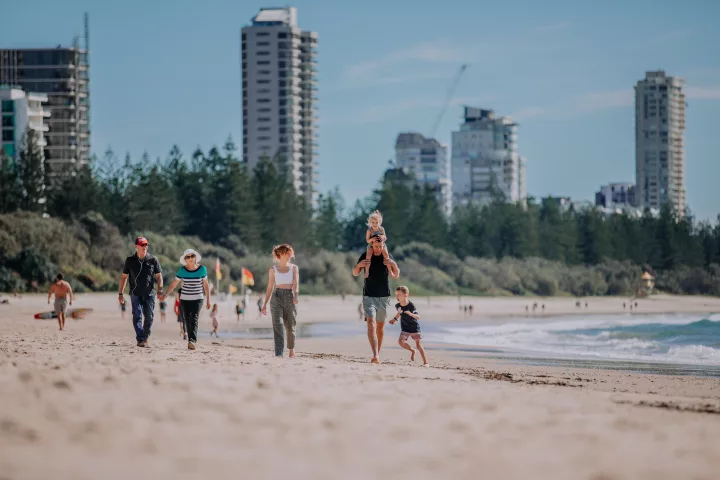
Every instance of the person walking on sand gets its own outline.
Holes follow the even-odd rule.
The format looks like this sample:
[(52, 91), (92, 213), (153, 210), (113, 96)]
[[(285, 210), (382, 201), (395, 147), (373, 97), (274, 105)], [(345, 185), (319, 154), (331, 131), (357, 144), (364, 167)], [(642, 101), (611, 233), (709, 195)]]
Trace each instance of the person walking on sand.
[(386, 259), (383, 255), (383, 237), (377, 233), (371, 238), (372, 256), (368, 259), (364, 251), (352, 271), (353, 276), (357, 276), (366, 268), (370, 275), (364, 279), (363, 296), (362, 302), (367, 328), (368, 339), (373, 355), (371, 363), (380, 363), (379, 357), (383, 342), (385, 321), (387, 316), (387, 311), (390, 306), (390, 293), (389, 275), (396, 279), (400, 277), (400, 271), (391, 254)]
[(196, 350), (199, 317), (204, 299), (207, 310), (211, 308), (210, 297), (210, 289), (207, 277), (207, 268), (199, 263), (202, 257), (198, 252), (192, 249), (187, 249), (179, 259), (182, 266), (178, 271), (175, 278), (164, 295), (170, 295), (179, 283), (183, 283), (180, 292), (180, 308), (188, 338), (188, 350)]
[(148, 253), (148, 240), (141, 236), (136, 238), (135, 245), (136, 253), (126, 258), (120, 281), (119, 296), (119, 304), (125, 303), (123, 291), (129, 278), (133, 326), (136, 334), (137, 347), (147, 347), (153, 321), (155, 302), (155, 285), (157, 285), (158, 298), (162, 301), (166, 297), (162, 296), (163, 281), (162, 272), (159, 260), (154, 256)]
[(289, 263), (294, 256), (294, 249), (288, 243), (273, 247), (273, 259), (276, 264), (269, 271), (269, 277), (265, 300), (261, 311), (262, 315), (267, 315), (267, 304), (270, 303), (276, 357), (283, 357), (285, 334), (287, 332), (287, 346), (290, 358), (295, 357), (296, 320), (299, 291), (299, 271), (296, 265)]
[(65, 281), (62, 273), (58, 273), (55, 282), (52, 284), (48, 293), (48, 304), (50, 304), (51, 295), (55, 294), (54, 309), (58, 318), (59, 330), (63, 331), (65, 326), (67, 302), (69, 296), (69, 304), (72, 305), (73, 297), (72, 289), (69, 283)]

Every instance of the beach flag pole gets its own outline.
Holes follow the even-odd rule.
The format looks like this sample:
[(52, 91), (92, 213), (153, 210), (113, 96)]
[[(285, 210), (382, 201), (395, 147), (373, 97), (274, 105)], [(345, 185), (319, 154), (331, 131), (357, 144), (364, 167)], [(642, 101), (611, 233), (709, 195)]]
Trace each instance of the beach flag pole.
[(245, 289), (244, 268), (241, 268), (241, 277), (240, 281), (241, 285), (241, 291), (240, 296), (242, 300), (244, 298), (245, 290)]
[(219, 258), (220, 257), (216, 258), (216, 266), (215, 271), (216, 269), (216, 295), (219, 295), (220, 291), (219, 284), (219, 280), (221, 279), (222, 275), (221, 275)]

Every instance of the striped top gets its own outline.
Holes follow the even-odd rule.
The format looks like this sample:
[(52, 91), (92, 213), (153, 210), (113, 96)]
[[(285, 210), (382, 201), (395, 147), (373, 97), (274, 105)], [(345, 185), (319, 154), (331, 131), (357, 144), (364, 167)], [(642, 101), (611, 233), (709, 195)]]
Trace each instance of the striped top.
[(192, 271), (187, 270), (184, 266), (179, 269), (176, 275), (176, 278), (181, 279), (183, 283), (181, 288), (180, 295), (180, 300), (200, 300), (204, 299), (203, 281), (207, 276), (207, 271), (206, 267), (201, 265), (196, 270)]

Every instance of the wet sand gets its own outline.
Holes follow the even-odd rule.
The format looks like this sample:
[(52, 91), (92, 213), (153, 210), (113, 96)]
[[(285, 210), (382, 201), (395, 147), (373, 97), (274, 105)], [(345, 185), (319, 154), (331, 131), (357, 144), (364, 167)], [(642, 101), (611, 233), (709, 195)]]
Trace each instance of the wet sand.
[[(271, 340), (227, 340), (221, 332), (238, 327), (233, 314), (221, 319), (219, 340), (203, 337), (193, 353), (179, 337), (173, 313), (161, 324), (158, 308), (149, 350), (136, 348), (128, 310), (123, 321), (113, 295), (79, 295), (74, 306), (96, 309), (86, 320), (68, 320), (66, 332), (57, 332), (57, 322), (32, 320), (32, 314), (46, 309), (44, 296), (27, 296), (0, 309), (0, 478), (16, 479), (215, 478), (439, 478), (551, 478), (555, 479), (672, 478), (716, 478), (720, 465), (716, 439), (720, 437), (720, 380), (708, 377), (642, 374), (624, 371), (513, 363), (428, 344), (432, 368), (423, 368), (396, 345), (396, 331), (386, 334), (382, 365), (368, 365), (369, 351), (357, 313), (357, 298), (303, 297), (299, 322), (348, 322), (361, 336), (346, 338), (300, 338), (296, 360), (273, 358)], [(720, 312), (720, 299), (664, 297), (639, 301), (639, 310), (662, 312)], [(499, 322), (502, 316), (522, 315), (528, 299), (462, 299), (473, 303), (477, 322)], [(415, 303), (439, 321), (458, 321), (458, 298), (432, 298), (429, 307), (422, 298)], [(622, 299), (590, 299), (587, 313), (622, 313)], [(577, 314), (573, 299), (546, 299), (547, 314)], [(269, 326), (269, 319), (255, 320), (253, 309), (245, 324)], [(209, 316), (204, 311), (200, 329), (210, 330)]]

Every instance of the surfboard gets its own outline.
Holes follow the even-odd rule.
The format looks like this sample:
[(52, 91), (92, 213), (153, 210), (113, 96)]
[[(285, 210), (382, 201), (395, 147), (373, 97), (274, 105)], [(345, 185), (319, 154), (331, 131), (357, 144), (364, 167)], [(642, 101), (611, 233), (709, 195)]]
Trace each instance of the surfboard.
[[(76, 309), (71, 309), (67, 310), (66, 315), (71, 318), (76, 319), (81, 319), (86, 317), (89, 313), (93, 312), (93, 308), (78, 308)], [(57, 314), (53, 311), (51, 312), (43, 312), (35, 314), (34, 318), (38, 320), (48, 320), (57, 319)]]
[(76, 309), (72, 309), (68, 310), (68, 314), (74, 319), (80, 319), (84, 318), (87, 314), (93, 312), (93, 308), (80, 308)]

